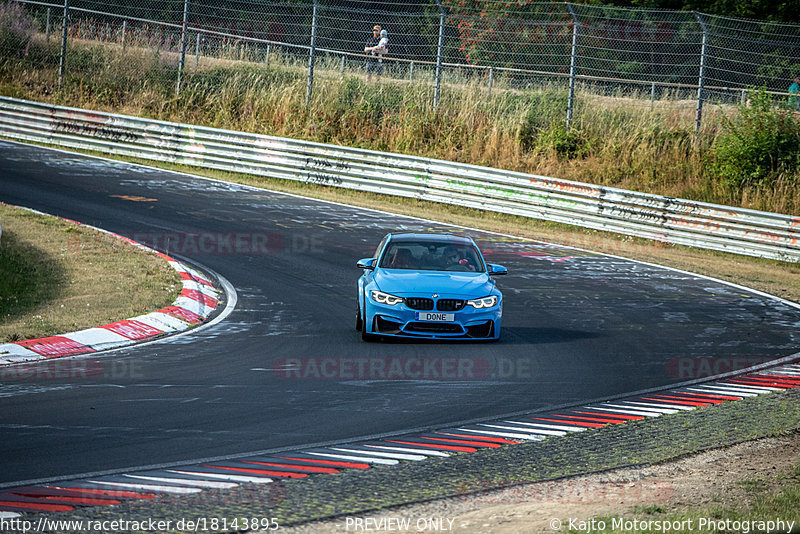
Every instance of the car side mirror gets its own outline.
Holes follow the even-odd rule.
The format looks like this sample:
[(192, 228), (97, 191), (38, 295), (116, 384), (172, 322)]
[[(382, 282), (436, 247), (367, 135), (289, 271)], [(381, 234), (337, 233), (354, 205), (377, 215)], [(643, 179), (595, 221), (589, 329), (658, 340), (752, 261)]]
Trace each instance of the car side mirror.
[(507, 268), (501, 265), (493, 264), (488, 264), (488, 274), (494, 276), (505, 275), (508, 273)]
[(357, 264), (356, 264), (358, 268), (370, 270), (374, 270), (375, 268), (376, 258), (363, 258), (365, 259), (358, 260)]

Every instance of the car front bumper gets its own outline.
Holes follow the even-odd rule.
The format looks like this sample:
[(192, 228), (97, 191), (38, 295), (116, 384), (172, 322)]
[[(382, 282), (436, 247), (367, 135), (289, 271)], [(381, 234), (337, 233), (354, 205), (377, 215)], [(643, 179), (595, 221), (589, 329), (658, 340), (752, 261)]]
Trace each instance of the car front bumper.
[(444, 339), (498, 339), (500, 333), (502, 314), (502, 301), (490, 308), (477, 309), (467, 305), (462, 310), (451, 312), (435, 312), (453, 314), (453, 321), (427, 321), (418, 319), (419, 310), (410, 309), (403, 303), (393, 306), (377, 303), (368, 298), (366, 304), (365, 326), (370, 334), (411, 338)]

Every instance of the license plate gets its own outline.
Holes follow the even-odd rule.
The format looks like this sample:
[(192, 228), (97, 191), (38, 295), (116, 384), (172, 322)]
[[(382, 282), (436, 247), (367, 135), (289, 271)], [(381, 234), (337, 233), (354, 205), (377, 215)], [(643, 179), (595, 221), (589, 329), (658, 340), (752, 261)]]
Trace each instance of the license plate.
[(447, 322), (453, 322), (455, 319), (455, 313), (446, 313), (424, 312), (416, 312), (416, 319), (419, 321)]

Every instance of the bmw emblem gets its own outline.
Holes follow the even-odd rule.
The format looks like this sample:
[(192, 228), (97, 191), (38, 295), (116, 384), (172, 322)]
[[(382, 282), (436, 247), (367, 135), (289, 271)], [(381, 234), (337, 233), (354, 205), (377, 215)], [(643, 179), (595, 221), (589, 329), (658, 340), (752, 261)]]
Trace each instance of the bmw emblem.
[(432, 298), (434, 298), (434, 299), (439, 297), (439, 294), (434, 294), (433, 293)]

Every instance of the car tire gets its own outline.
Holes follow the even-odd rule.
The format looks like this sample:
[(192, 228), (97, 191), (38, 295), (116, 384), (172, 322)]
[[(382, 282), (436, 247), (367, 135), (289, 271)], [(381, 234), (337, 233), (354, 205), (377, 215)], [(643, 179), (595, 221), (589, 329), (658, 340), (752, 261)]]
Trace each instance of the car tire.
[(355, 330), (359, 332), (361, 332), (363, 327), (363, 322), (361, 310), (360, 305), (357, 308), (357, 314), (355, 326)]
[(380, 337), (374, 334), (367, 333), (365, 329), (363, 329), (361, 333), (362, 340), (366, 342), (370, 342), (375, 341)]
[(380, 335), (372, 334), (367, 332), (367, 328), (366, 317), (362, 317), (362, 322), (361, 337), (363, 341), (368, 342), (374, 341), (379, 339)]

